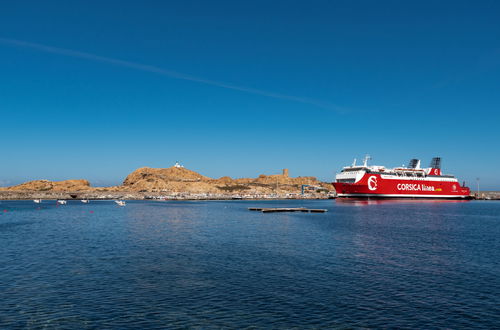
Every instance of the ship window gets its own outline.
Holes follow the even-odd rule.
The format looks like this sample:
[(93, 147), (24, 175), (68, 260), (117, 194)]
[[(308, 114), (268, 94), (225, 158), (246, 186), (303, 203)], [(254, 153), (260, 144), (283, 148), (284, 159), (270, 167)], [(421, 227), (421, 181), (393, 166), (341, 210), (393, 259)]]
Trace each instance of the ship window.
[(355, 181), (355, 179), (337, 179), (337, 182), (342, 183), (354, 183)]
[(342, 172), (356, 172), (360, 170), (358, 169), (346, 169), (342, 170)]

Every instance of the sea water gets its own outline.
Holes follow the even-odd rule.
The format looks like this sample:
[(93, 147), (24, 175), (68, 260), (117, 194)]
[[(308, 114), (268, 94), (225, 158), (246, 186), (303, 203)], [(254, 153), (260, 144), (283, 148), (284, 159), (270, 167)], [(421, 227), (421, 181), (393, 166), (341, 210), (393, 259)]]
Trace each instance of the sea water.
[[(57, 205), (55, 201), (43, 201), (40, 205), (29, 201), (0, 201), (0, 328), (118, 328), (238, 328), (254, 326), (258, 328), (351, 328), (355, 327), (460, 328), (500, 328), (500, 203), (492, 201), (459, 202), (294, 200), (290, 201), (136, 201), (120, 207), (111, 201), (91, 201), (88, 205), (72, 200), (66, 205)], [(247, 207), (304, 207), (329, 209), (327, 213), (264, 213), (248, 211)]]

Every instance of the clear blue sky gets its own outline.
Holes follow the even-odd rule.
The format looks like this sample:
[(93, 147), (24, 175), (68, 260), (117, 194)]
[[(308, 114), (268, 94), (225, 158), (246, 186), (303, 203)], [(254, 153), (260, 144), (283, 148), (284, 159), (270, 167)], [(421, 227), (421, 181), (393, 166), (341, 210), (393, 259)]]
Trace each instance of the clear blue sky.
[(427, 164), (433, 156), (442, 156), (444, 170), (475, 186), (475, 178), (480, 177), (481, 187), (500, 190), (500, 151), (500, 1), (63, 1), (13, 1), (0, 3), (0, 136), (1, 140), (0, 185), (42, 178), (54, 180), (86, 178), (96, 185), (119, 184), (130, 171), (142, 166), (168, 167), (178, 160), (189, 168), (211, 177), (245, 177), (276, 173), (286, 166), (293, 176), (311, 175), (329, 181), (340, 168), (369, 152), (375, 164), (399, 166), (415, 156)]

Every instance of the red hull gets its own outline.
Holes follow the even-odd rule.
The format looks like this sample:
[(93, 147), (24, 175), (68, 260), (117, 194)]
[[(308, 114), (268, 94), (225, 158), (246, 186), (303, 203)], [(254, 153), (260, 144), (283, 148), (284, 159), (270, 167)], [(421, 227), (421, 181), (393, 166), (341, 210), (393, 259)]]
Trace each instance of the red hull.
[(366, 173), (362, 179), (355, 183), (334, 182), (333, 185), (335, 187), (338, 197), (352, 197), (397, 198), (405, 197), (414, 198), (456, 198), (463, 199), (470, 198), (470, 189), (466, 187), (462, 187), (458, 182), (441, 177), (429, 178), (407, 179), (396, 176), (371, 173)]

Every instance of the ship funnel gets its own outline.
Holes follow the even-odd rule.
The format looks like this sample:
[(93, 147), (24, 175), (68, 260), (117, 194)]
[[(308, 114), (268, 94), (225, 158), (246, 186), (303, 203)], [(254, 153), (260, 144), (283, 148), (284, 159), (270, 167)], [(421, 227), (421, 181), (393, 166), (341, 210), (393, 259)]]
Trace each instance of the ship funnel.
[(436, 169), (440, 169), (441, 167), (441, 158), (439, 157), (434, 157), (431, 162), (430, 167)]
[(413, 169), (419, 169), (420, 167), (420, 160), (416, 159), (411, 159), (409, 163), (408, 168)]

